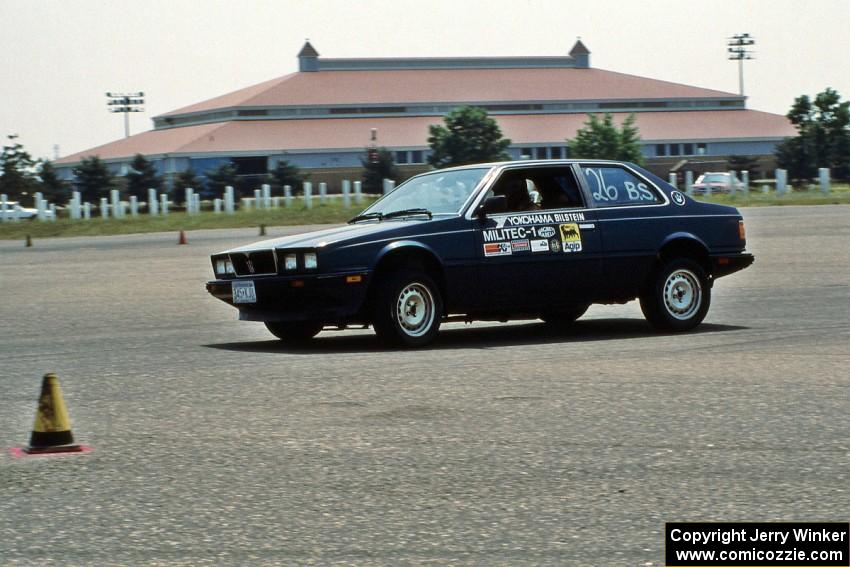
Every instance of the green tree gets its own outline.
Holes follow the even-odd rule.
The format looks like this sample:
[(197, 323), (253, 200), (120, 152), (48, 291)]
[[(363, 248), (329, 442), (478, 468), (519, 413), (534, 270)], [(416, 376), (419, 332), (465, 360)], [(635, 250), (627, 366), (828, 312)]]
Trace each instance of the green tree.
[(576, 136), (573, 140), (567, 140), (571, 157), (597, 159), (606, 159), (631, 162), (642, 165), (644, 160), (640, 147), (640, 138), (639, 131), (635, 124), (635, 115), (631, 114), (623, 122), (621, 128), (617, 128), (610, 113), (605, 113), (601, 120), (596, 114), (589, 114), (587, 123), (577, 131)]
[(106, 165), (98, 156), (90, 156), (81, 160), (79, 165), (72, 170), (76, 180), (75, 185), (80, 192), (82, 201), (93, 203), (102, 197), (106, 197), (113, 182), (112, 174), (111, 176)]
[(40, 190), (45, 198), (49, 201), (58, 204), (64, 204), (68, 202), (70, 194), (68, 186), (59, 179), (51, 162), (45, 160), (40, 163), (38, 175), (40, 182)]
[(238, 196), (245, 196), (245, 189), (239, 181), (235, 165), (231, 162), (227, 162), (214, 169), (209, 170), (205, 173), (207, 180), (207, 189), (213, 194), (218, 195), (222, 195), (226, 186), (233, 186), (235, 195)]
[(162, 179), (158, 176), (154, 165), (141, 154), (136, 154), (130, 165), (130, 171), (126, 174), (127, 188), (128, 195), (133, 195), (142, 200), (146, 199), (148, 189), (151, 188), (159, 190), (162, 186)]
[(275, 167), (268, 175), (268, 183), (274, 188), (280, 190), (286, 185), (291, 186), (293, 194), (297, 194), (302, 191), (302, 184), (308, 176), (302, 173), (298, 167), (285, 160), (280, 160)]
[(809, 179), (815, 176), (819, 167), (831, 168), (833, 177), (844, 180), (850, 180), (850, 101), (841, 102), (840, 93), (828, 87), (816, 96), (813, 101), (806, 95), (798, 96), (786, 116), (796, 128), (798, 133), (796, 137), (787, 139), (777, 146), (775, 154), (780, 167), (787, 169), (790, 178), (800, 180)]
[(504, 160), (509, 158), (506, 150), (512, 141), (504, 138), (497, 123), (483, 108), (464, 106), (454, 110), (444, 117), (445, 126), (439, 125), (430, 125), (428, 142), (432, 152), (427, 161), (436, 168)]
[(6, 194), (11, 200), (19, 200), (24, 196), (29, 195), (39, 190), (38, 181), (34, 173), (35, 162), (30, 155), (17, 140), (18, 136), (14, 134), (6, 136), (10, 143), (3, 146), (0, 156), (0, 194)]
[(367, 148), (366, 155), (361, 158), (361, 163), (364, 169), (362, 176), (363, 191), (367, 193), (382, 193), (383, 189), (383, 180), (386, 179), (398, 180), (399, 174), (394, 159), (393, 153), (385, 148)]
[(190, 167), (178, 174), (174, 181), (174, 190), (176, 197), (185, 199), (185, 190), (188, 188), (192, 188), (206, 196), (207, 191), (204, 190), (200, 181), (197, 177), (196, 172)]

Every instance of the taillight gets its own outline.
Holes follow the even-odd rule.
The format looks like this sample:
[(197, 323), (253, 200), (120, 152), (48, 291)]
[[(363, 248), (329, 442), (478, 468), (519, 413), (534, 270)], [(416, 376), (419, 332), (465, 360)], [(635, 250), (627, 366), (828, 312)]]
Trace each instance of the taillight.
[(740, 240), (745, 241), (746, 239), (746, 232), (743, 220), (739, 220), (738, 223), (738, 228), (739, 236)]

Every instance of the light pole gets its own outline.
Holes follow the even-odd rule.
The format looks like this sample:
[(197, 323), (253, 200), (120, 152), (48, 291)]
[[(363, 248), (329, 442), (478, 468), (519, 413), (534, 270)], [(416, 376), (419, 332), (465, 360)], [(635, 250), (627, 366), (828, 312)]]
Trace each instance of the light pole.
[(737, 34), (727, 39), (728, 60), (737, 60), (739, 65), (739, 85), (740, 95), (744, 96), (744, 86), (743, 61), (753, 59), (753, 51), (746, 48), (755, 44), (755, 39), (747, 33)]
[(129, 118), (128, 114), (131, 112), (143, 112), (144, 96), (144, 92), (128, 93), (117, 93), (107, 92), (108, 103), (107, 103), (109, 111), (113, 113), (124, 113), (125, 133), (125, 137), (129, 137)]

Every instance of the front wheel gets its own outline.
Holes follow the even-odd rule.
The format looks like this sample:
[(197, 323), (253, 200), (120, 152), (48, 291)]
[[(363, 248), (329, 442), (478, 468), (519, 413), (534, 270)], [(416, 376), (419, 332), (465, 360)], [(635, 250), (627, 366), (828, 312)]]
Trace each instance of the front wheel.
[(304, 322), (265, 322), (265, 325), (272, 334), (283, 341), (292, 342), (302, 342), (310, 340), (318, 334), (322, 329), (323, 325), (320, 323), (312, 321)]
[(418, 270), (404, 269), (390, 274), (377, 283), (372, 302), (372, 322), (376, 333), (381, 340), (393, 344), (413, 347), (426, 345), (435, 339), (439, 330), (443, 308), (440, 291), (433, 279), (427, 274)]
[(706, 315), (710, 304), (711, 294), (710, 282), (704, 269), (696, 262), (687, 258), (678, 258), (667, 261), (652, 275), (646, 289), (640, 298), (641, 309), (648, 322), (656, 328), (661, 330), (684, 331), (689, 330), (700, 324)]

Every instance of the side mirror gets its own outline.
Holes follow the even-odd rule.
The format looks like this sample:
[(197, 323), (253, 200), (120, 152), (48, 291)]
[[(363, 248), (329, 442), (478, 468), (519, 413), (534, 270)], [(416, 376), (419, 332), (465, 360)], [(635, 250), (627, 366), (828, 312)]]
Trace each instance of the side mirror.
[(507, 212), (507, 198), (503, 195), (499, 195), (497, 196), (489, 197), (478, 207), (476, 216), (483, 219), (487, 217), (487, 215)]

